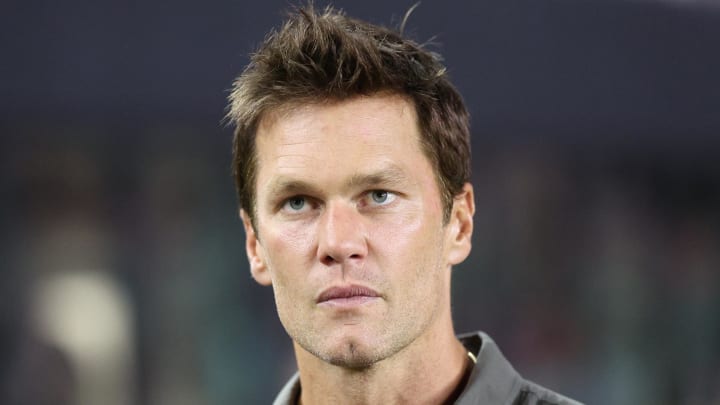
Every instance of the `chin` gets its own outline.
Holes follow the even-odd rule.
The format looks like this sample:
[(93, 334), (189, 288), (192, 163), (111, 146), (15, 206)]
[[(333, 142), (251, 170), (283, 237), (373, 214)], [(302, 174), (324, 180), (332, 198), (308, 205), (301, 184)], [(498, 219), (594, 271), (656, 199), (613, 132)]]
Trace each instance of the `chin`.
[(354, 369), (365, 369), (371, 366), (380, 360), (379, 356), (371, 354), (367, 350), (363, 350), (351, 343), (349, 343), (337, 352), (331, 353), (325, 358), (323, 360), (333, 365), (345, 368)]
[(369, 367), (385, 358), (378, 348), (363, 342), (359, 342), (355, 340), (345, 340), (325, 349), (317, 348), (310, 348), (309, 352), (328, 363), (340, 367), (351, 369), (364, 369)]

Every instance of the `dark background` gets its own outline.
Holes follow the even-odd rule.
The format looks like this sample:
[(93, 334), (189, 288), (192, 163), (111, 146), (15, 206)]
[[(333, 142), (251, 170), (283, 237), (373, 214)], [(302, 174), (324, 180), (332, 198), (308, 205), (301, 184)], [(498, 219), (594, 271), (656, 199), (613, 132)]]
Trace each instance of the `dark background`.
[[(0, 178), (2, 182), (0, 260), (0, 404), (213, 404), (268, 403), (295, 369), (289, 341), (276, 317), (271, 290), (257, 286), (249, 276), (229, 168), (231, 131), (221, 124), (230, 83), (268, 30), (281, 22), (287, 1), (8, 1), (0, 5)], [(485, 0), (474, 2), (426, 0), (414, 11), (406, 29), (412, 37), (444, 55), (450, 74), (471, 109), (477, 211), (473, 254), (454, 274), (454, 313), (458, 331), (487, 330), (522, 375), (591, 404), (720, 404), (720, 4), (714, 1), (546, 0)], [(346, 1), (334, 3), (353, 16), (396, 27), (413, 1)]]

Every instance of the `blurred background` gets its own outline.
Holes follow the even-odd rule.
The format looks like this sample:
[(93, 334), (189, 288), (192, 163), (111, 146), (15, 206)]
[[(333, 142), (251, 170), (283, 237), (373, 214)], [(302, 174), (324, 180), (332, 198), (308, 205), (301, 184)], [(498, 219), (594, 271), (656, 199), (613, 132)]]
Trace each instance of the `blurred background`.
[[(249, 276), (230, 169), (231, 131), (221, 124), (229, 87), (267, 31), (280, 23), (290, 1), (72, 1), (8, 0), (0, 13), (0, 179), (2, 183), (0, 253), (0, 403), (9, 405), (224, 404), (269, 403), (295, 368), (290, 342), (276, 317), (271, 290), (256, 285)], [(432, 39), (471, 109), (477, 213), (472, 257), (454, 270), (454, 313), (458, 331), (485, 330), (524, 376), (591, 404), (720, 404), (720, 3), (714, 0), (483, 0), (475, 2), (425, 0), (409, 20), (407, 32), (420, 43)], [(354, 16), (395, 27), (414, 1), (342, 1), (334, 3)]]

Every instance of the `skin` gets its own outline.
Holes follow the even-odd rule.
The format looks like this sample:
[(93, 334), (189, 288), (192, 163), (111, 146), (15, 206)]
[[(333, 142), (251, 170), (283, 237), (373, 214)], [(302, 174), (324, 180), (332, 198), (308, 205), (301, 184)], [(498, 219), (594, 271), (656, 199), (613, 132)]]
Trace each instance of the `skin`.
[[(455, 337), (450, 312), (450, 266), (462, 262), (470, 252), (474, 207), (472, 185), (466, 184), (455, 200), (449, 221), (444, 224), (440, 190), (431, 164), (421, 149), (416, 115), (413, 106), (401, 96), (377, 95), (326, 104), (309, 105), (271, 114), (261, 121), (257, 136), (256, 230), (252, 226), (247, 212), (240, 211), (247, 233), (246, 248), (253, 277), (260, 284), (273, 287), (279, 318), (293, 340), (302, 386), (301, 403), (442, 403), (454, 397), (467, 365), (466, 351)], [(347, 288), (351, 286), (367, 288), (375, 293), (355, 300), (317, 301), (331, 287)]]

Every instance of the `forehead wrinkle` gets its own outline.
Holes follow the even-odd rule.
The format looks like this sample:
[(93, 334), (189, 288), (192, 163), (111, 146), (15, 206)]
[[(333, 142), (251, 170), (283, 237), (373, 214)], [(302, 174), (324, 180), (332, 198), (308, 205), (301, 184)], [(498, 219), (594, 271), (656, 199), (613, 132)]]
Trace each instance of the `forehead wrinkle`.
[[(272, 162), (275, 162), (276, 169), (283, 170), (300, 170), (305, 168), (309, 165), (320, 160), (320, 158), (311, 154), (306, 152), (307, 146), (314, 148), (320, 147), (321, 143), (317, 137), (305, 135), (301, 138), (295, 137), (295, 139), (289, 138), (282, 133), (271, 132), (265, 135), (265, 139), (258, 139), (259, 159), (260, 164), (269, 163), (272, 167)], [(280, 137), (280, 144), (274, 147), (264, 147), (264, 145), (272, 144), (271, 137)], [(263, 151), (267, 153), (260, 153)]]
[(367, 173), (360, 173), (352, 175), (347, 183), (349, 188), (363, 188), (377, 186), (397, 186), (409, 183), (409, 178), (402, 169), (393, 163), (387, 164), (387, 166), (375, 171)]
[(291, 152), (297, 147), (301, 147), (305, 145), (311, 145), (320, 143), (320, 139), (319, 135), (308, 129), (308, 119), (294, 120), (280, 120), (276, 119), (272, 121), (263, 120), (256, 139), (257, 145), (271, 143), (274, 138), (278, 143), (276, 147), (280, 152), (286, 149)]

